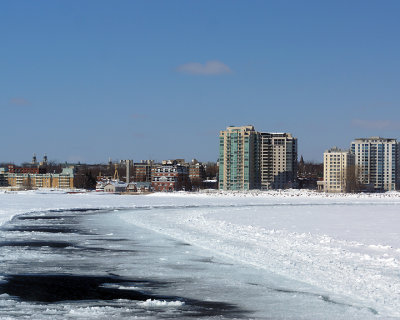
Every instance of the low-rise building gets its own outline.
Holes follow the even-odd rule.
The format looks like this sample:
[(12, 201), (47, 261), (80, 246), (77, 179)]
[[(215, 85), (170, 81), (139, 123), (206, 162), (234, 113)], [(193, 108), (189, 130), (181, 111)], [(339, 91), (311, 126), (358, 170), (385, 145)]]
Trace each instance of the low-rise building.
[(104, 186), (104, 192), (113, 193), (118, 193), (125, 192), (127, 188), (127, 184), (123, 182), (117, 181), (111, 181)]
[(204, 165), (195, 159), (193, 159), (188, 168), (190, 184), (191, 184), (192, 190), (196, 190), (200, 189), (204, 187), (204, 181), (206, 177)]
[(205, 179), (205, 171), (204, 166), (200, 163), (196, 163), (194, 164), (190, 164), (189, 169), (189, 177), (191, 181), (197, 180), (195, 179), (201, 180)]
[(18, 168), (12, 167), (6, 175), (8, 184), (11, 187), (25, 188), (29, 189), (34, 188), (51, 188), (70, 189), (74, 188), (74, 169), (70, 167), (68, 168), (63, 168), (61, 173), (40, 173), (32, 168)]
[(190, 186), (187, 167), (179, 164), (171, 164), (167, 163), (156, 167), (153, 173), (152, 184), (154, 191), (168, 191), (189, 190)]
[(152, 190), (151, 182), (133, 182), (129, 183), (126, 189), (127, 192), (136, 193), (151, 192)]
[(217, 189), (218, 187), (218, 180), (216, 179), (207, 179), (202, 181), (202, 187), (205, 189)]

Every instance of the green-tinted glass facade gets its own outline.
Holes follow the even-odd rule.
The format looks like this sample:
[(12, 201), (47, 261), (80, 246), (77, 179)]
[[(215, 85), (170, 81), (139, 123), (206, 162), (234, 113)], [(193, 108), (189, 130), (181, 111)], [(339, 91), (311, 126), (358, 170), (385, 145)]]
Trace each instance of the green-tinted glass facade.
[(259, 187), (257, 175), (258, 162), (257, 151), (257, 133), (252, 126), (247, 126), (243, 127), (228, 127), (226, 131), (221, 131), (220, 135), (219, 156), (219, 188), (225, 190), (247, 190), (257, 188)]

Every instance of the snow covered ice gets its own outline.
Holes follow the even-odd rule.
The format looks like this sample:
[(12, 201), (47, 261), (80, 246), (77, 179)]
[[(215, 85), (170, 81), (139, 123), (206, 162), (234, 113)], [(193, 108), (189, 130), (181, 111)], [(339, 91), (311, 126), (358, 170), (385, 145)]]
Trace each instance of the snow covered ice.
[[(141, 318), (145, 319), (198, 317), (208, 319), (222, 318), (283, 319), (400, 319), (400, 194), (395, 192), (382, 194), (331, 195), (291, 190), (266, 192), (194, 194), (184, 193), (159, 193), (143, 196), (126, 196), (90, 193), (84, 194), (66, 194), (58, 192), (38, 192), (0, 193), (0, 257), (3, 262), (0, 268), (0, 318), (58, 319), (73, 318), (80, 319)], [(68, 283), (59, 299), (48, 293), (61, 283)], [(16, 290), (21, 283), (30, 288), (29, 295)], [(95, 290), (85, 292), (87, 285)]]

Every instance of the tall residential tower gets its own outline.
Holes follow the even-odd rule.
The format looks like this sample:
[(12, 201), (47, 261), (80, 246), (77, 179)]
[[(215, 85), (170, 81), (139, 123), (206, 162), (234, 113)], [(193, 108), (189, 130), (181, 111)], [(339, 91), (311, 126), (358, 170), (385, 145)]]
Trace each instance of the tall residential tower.
[(224, 131), (220, 131), (219, 142), (219, 189), (228, 190), (246, 190), (259, 188), (259, 172), (258, 149), (258, 142), (259, 134), (255, 131), (253, 126), (244, 126), (238, 127), (230, 126)]
[(264, 189), (280, 189), (292, 187), (296, 179), (297, 167), (297, 139), (293, 137), (290, 133), (274, 133), (260, 132), (260, 152), (261, 188)]
[(355, 156), (356, 175), (360, 183), (370, 189), (373, 189), (377, 191), (388, 191), (398, 189), (399, 177), (399, 145), (396, 139), (390, 139), (378, 137), (373, 137), (369, 138), (360, 138), (353, 141), (351, 145), (351, 151)]

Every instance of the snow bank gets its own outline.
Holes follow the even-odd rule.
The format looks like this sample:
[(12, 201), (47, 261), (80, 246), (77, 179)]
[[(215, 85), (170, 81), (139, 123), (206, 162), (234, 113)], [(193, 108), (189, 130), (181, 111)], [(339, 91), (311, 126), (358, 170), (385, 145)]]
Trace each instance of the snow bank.
[(198, 192), (186, 192), (182, 191), (169, 193), (154, 193), (149, 196), (164, 197), (183, 197), (187, 196), (194, 197), (220, 197), (243, 198), (255, 197), (270, 198), (292, 198), (297, 197), (321, 199), (377, 199), (400, 198), (400, 191), (392, 191), (380, 193), (330, 193), (318, 192), (313, 190), (301, 189), (268, 190), (263, 191), (261, 190), (237, 191), (227, 191), (211, 189), (212, 190), (202, 190)]
[(139, 302), (138, 305), (143, 307), (150, 308), (154, 308), (173, 307), (180, 307), (184, 305), (185, 303), (181, 301), (171, 301), (147, 299), (147, 300), (143, 302)]

